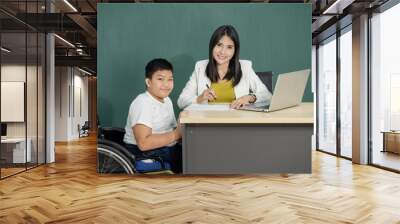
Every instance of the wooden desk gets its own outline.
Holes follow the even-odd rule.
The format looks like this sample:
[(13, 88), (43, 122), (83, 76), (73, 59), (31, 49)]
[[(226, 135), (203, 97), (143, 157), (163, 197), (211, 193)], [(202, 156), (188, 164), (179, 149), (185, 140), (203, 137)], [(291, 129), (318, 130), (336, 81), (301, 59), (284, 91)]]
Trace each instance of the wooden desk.
[(299, 106), (268, 113), (235, 110), (225, 111), (183, 111), (180, 116), (180, 121), (183, 126), (183, 174), (237, 174), (260, 173), (311, 173), (311, 138), (313, 130), (313, 103), (304, 103)]
[(400, 131), (384, 131), (383, 134), (383, 152), (390, 152), (398, 154), (400, 154)]

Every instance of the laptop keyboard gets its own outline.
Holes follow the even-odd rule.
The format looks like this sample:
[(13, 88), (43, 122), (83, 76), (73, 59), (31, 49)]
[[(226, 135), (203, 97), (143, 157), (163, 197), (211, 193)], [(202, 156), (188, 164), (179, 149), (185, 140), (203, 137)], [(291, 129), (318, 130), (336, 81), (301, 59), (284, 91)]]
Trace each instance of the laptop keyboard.
[(247, 105), (242, 107), (239, 109), (244, 110), (255, 111), (259, 112), (263, 112), (268, 110), (269, 109), (269, 105), (266, 105), (258, 107), (255, 105)]

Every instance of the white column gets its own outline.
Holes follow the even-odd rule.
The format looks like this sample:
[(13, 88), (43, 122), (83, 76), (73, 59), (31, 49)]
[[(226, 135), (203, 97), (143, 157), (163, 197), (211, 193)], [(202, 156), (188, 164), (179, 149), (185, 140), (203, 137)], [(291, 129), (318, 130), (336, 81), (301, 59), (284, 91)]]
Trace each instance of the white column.
[[(54, 34), (50, 33), (46, 35), (46, 63), (47, 61), (46, 68), (46, 163), (51, 163), (55, 162), (55, 147), (54, 143), (55, 127), (55, 47)], [(50, 1), (46, 1), (47, 12), (54, 12), (54, 6)]]
[(55, 55), (54, 50), (55, 46), (54, 41), (54, 34), (47, 34), (46, 39), (47, 50), (46, 54), (47, 60), (47, 71), (46, 82), (47, 88), (46, 97), (47, 97), (46, 101), (47, 105), (46, 112), (47, 117), (46, 118), (46, 142), (47, 146), (46, 151), (46, 163), (51, 163), (55, 161), (55, 147), (54, 143), (55, 127), (55, 68)]
[(352, 105), (352, 162), (360, 164), (368, 164), (368, 60), (368, 19), (368, 15), (363, 15), (353, 20), (352, 27), (352, 50), (353, 54), (352, 59), (353, 66), (352, 67), (353, 72), (352, 87), (353, 100)]

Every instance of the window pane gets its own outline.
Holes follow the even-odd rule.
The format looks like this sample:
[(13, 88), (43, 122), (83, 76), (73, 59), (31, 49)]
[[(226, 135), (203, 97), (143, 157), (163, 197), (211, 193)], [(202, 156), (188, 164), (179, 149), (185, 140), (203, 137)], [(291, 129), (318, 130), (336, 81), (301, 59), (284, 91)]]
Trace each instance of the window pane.
[(351, 30), (341, 35), (340, 40), (340, 69), (341, 67), (340, 76), (340, 110), (341, 132), (341, 155), (347, 157), (352, 158), (352, 34)]
[(332, 37), (332, 40), (324, 44), (319, 46), (318, 51), (318, 113), (318, 119), (319, 123), (318, 132), (318, 145), (319, 149), (327, 152), (336, 153), (336, 42), (335, 37)]
[(400, 33), (398, 30), (398, 23), (400, 20), (400, 3), (392, 8), (380, 14), (375, 15), (372, 19), (372, 78), (371, 82), (372, 88), (372, 97), (371, 101), (372, 109), (372, 163), (393, 169), (400, 170), (400, 107), (399, 103), (400, 87), (400, 65), (399, 61), (400, 43)]

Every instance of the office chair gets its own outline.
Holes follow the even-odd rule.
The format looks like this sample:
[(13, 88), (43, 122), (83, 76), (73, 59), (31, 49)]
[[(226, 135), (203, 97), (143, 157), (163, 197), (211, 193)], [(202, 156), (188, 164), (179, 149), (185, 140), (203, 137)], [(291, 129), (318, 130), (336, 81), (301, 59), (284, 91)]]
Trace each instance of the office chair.
[(90, 128), (89, 121), (85, 121), (84, 126), (83, 124), (80, 128), (80, 125), (78, 125), (79, 137), (79, 138), (81, 137), (85, 137), (89, 136), (89, 130)]
[(272, 95), (273, 91), (272, 84), (272, 79), (273, 75), (272, 71), (267, 71), (265, 72), (256, 72), (257, 75), (260, 79), (270, 92)]

